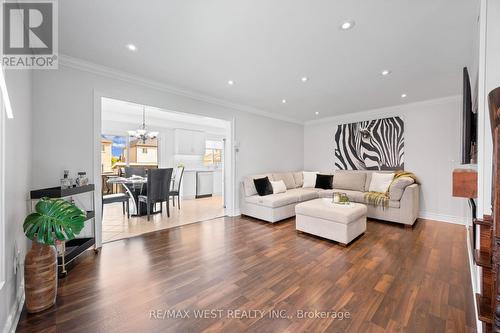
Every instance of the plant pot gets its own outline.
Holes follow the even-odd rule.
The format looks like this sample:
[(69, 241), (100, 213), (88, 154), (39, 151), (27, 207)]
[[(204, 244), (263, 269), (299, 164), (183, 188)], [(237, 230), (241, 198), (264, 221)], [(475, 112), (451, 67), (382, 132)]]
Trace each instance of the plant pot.
[(32, 240), (32, 247), (26, 256), (24, 272), (25, 286), (25, 296), (27, 311), (31, 313), (39, 312), (51, 307), (55, 304), (57, 292), (57, 253), (55, 247), (38, 243)]

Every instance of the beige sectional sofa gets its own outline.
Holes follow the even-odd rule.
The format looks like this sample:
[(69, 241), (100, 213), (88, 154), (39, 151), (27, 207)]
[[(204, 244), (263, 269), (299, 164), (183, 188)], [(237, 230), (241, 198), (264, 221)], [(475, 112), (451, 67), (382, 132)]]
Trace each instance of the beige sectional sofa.
[[(389, 208), (368, 204), (365, 199), (365, 193), (370, 186), (372, 172), (384, 172), (382, 171), (335, 171), (333, 179), (333, 189), (327, 190), (312, 188), (303, 188), (303, 172), (299, 172), (271, 173), (257, 175), (246, 177), (241, 185), (240, 198), (240, 208), (241, 214), (253, 217), (273, 223), (290, 217), (295, 216), (295, 207), (298, 203), (313, 199), (331, 197), (333, 192), (339, 192), (346, 193), (351, 202), (364, 203), (367, 207), (367, 217), (410, 225), (416, 221), (419, 209), (419, 185), (414, 183), (411, 178), (403, 177), (394, 182), (389, 191), (390, 195)], [(259, 197), (252, 179), (267, 177), (271, 180), (283, 180), (287, 188), (286, 192)]]

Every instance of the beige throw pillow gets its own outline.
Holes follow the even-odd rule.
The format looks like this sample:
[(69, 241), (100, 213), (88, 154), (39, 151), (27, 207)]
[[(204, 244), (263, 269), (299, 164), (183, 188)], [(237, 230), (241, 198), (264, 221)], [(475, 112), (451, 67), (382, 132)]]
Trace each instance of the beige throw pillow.
[(314, 188), (316, 184), (317, 172), (308, 172), (304, 171), (303, 174), (303, 183), (302, 187), (305, 188)]
[(286, 189), (292, 189), (297, 187), (295, 181), (293, 173), (289, 172), (290, 173), (279, 173), (273, 174), (273, 177), (275, 181), (281, 180), (285, 183), (286, 187)]
[(282, 193), (286, 192), (287, 188), (284, 181), (282, 180), (278, 180), (280, 181), (270, 181), (271, 184), (273, 189), (273, 194)]
[(371, 179), (369, 190), (369, 192), (373, 192), (386, 193), (388, 190), (394, 178), (394, 173), (373, 173)]

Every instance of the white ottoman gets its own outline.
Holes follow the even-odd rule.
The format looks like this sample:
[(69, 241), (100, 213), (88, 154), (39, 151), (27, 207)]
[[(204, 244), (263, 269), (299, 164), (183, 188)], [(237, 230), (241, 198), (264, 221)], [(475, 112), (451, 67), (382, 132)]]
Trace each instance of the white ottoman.
[(295, 208), (296, 216), (296, 230), (322, 237), (339, 242), (341, 245), (345, 246), (357, 237), (366, 231), (366, 218), (367, 208), (364, 204), (354, 203), (346, 205), (333, 204), (331, 198), (321, 198), (297, 204)]

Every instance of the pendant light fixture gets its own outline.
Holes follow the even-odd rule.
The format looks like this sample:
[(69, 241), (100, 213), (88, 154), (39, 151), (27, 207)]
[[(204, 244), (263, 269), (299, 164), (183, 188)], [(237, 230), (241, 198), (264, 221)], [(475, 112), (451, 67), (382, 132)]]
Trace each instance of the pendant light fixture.
[(139, 129), (135, 130), (129, 130), (128, 132), (129, 136), (138, 140), (141, 140), (144, 144), (149, 139), (154, 139), (158, 136), (159, 132), (155, 131), (148, 131), (145, 122), (145, 106), (143, 106), (143, 119), (142, 124)]

